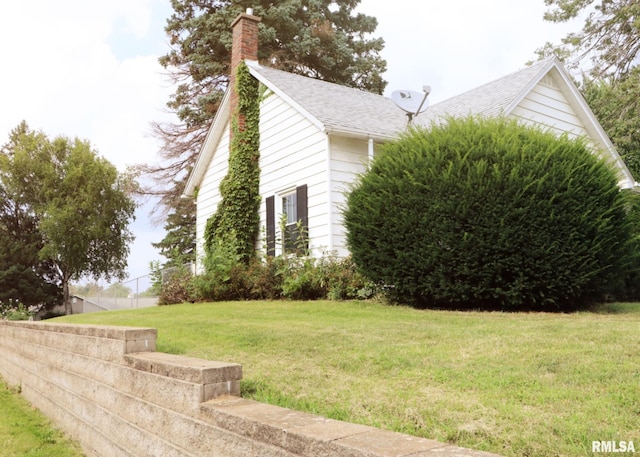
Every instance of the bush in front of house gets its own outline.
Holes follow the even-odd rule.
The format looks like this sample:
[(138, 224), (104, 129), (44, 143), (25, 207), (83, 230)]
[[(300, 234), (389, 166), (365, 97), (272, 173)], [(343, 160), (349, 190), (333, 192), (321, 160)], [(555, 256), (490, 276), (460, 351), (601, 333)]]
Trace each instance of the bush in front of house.
[(180, 268), (163, 280), (158, 297), (158, 305), (169, 305), (181, 303), (197, 301), (197, 293), (193, 283), (194, 279), (190, 271), (184, 268)]
[(429, 130), (413, 130), (383, 148), (367, 172), (360, 176), (348, 197), (344, 216), (349, 247), (358, 269), (370, 280), (383, 286), (394, 301), (418, 307), (506, 310), (575, 310), (600, 299), (620, 285), (634, 262), (631, 253), (637, 252), (628, 211), (628, 195), (617, 188), (617, 177), (611, 166), (589, 152), (583, 143), (524, 126), (507, 119), (450, 119), (444, 124), (431, 126)]
[(31, 320), (36, 312), (44, 306), (44, 305), (27, 307), (21, 302), (17, 300), (8, 299), (0, 301), (0, 319), (4, 319), (12, 321), (25, 320)]
[(220, 244), (211, 251), (205, 262), (206, 271), (199, 275), (193, 276), (187, 271), (172, 276), (162, 285), (159, 300), (159, 304), (169, 304), (198, 301), (259, 300), (287, 299), (292, 300), (317, 300), (322, 299), (339, 300), (372, 298), (378, 291), (361, 273), (357, 272), (351, 258), (341, 258), (327, 254), (317, 258), (306, 256), (290, 255), (251, 259), (248, 263), (229, 254), (230, 247)]
[(283, 268), (282, 273), (282, 298), (298, 300), (310, 300), (320, 299), (341, 300), (370, 298), (376, 293), (364, 276), (357, 271), (351, 257), (341, 258), (331, 255), (324, 255), (318, 258), (310, 257), (294, 257), (279, 258)]

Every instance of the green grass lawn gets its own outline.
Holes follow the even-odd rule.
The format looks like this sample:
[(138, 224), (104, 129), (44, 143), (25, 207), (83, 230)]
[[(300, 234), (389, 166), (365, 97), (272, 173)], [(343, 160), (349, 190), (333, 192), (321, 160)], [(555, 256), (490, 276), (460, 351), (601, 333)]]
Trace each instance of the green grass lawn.
[(83, 455), (79, 447), (51, 425), (49, 421), (38, 411), (32, 408), (26, 400), (20, 396), (18, 392), (9, 388), (0, 379), (0, 455), (4, 457), (79, 457)]
[(634, 441), (640, 449), (640, 304), (616, 304), (592, 313), (560, 314), (423, 311), (368, 302), (233, 302), (181, 305), (70, 316), (58, 320), (68, 322), (157, 327), (158, 333), (157, 351), (243, 364), (243, 397), (352, 422), (361, 423), (510, 456), (590, 456), (592, 440)]

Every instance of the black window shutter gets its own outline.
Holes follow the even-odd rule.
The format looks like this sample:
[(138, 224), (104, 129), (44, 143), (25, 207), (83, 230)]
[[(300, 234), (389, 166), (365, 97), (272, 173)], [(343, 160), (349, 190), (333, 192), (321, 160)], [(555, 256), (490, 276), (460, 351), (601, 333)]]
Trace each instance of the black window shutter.
[(269, 256), (275, 256), (275, 241), (276, 237), (275, 224), (275, 196), (271, 196), (266, 198), (266, 232), (267, 254)]

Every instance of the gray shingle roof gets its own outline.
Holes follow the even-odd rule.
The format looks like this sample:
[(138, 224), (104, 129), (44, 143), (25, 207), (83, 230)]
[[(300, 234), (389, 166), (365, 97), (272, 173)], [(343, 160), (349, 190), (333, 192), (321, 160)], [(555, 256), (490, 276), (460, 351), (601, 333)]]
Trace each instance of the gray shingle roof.
[(406, 118), (401, 110), (397, 108), (392, 100), (379, 95), (348, 87), (290, 73), (251, 63), (250, 67), (254, 75), (269, 86), (274, 87), (321, 123), (326, 130), (333, 131), (351, 132), (355, 134), (392, 138), (406, 126)]
[[(393, 139), (407, 127), (407, 117), (391, 99), (359, 90), (262, 66), (256, 62), (246, 61), (252, 74), (264, 84), (308, 116), (311, 121), (327, 132), (373, 138), (377, 140)], [(434, 105), (415, 118), (414, 125), (427, 126), (448, 116), (482, 115), (487, 116), (507, 115), (521, 100), (552, 68), (557, 67), (561, 75), (566, 74), (557, 60), (549, 59), (535, 64)], [(228, 112), (228, 103), (226, 94), (222, 106), (216, 117), (185, 188), (185, 195), (193, 195), (205, 172), (215, 147), (205, 147), (211, 136), (222, 134)], [(580, 108), (584, 102), (575, 87), (571, 86), (568, 91), (575, 93), (573, 99), (579, 98), (577, 110), (582, 109), (596, 141), (611, 157), (619, 167), (622, 187), (633, 187), (635, 181), (588, 107)]]
[(416, 124), (427, 125), (432, 122), (447, 116), (457, 117), (471, 115), (480, 115), (490, 117), (505, 114), (507, 109), (511, 107), (514, 102), (519, 99), (530, 86), (541, 78), (543, 70), (549, 66), (551, 60), (545, 60), (463, 93), (431, 106), (425, 113), (416, 118)]
[[(337, 131), (381, 138), (393, 138), (407, 127), (407, 116), (388, 98), (356, 89), (278, 70), (260, 65), (255, 62), (248, 62), (253, 74), (264, 83), (287, 97), (319, 122), (328, 131)], [(415, 125), (427, 125), (445, 116), (485, 115), (490, 116), (500, 115), (536, 80), (541, 77), (541, 71), (550, 63), (546, 60), (431, 106), (414, 120)]]

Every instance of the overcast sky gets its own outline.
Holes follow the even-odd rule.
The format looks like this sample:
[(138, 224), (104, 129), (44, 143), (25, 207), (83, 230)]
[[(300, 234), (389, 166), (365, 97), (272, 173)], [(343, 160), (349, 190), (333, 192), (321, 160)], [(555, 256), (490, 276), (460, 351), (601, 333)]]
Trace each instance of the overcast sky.
[[(163, 25), (172, 12), (169, 0), (30, 0), (26, 1), (5, 1), (0, 4), (0, 42), (3, 65), (0, 74), (0, 142), (4, 144), (10, 131), (23, 119), (35, 130), (41, 130), (52, 138), (58, 135), (88, 139), (98, 152), (122, 170), (129, 164), (155, 162), (158, 143), (150, 135), (150, 122), (171, 119), (163, 107), (174, 90), (156, 59), (169, 51)], [(580, 24), (556, 25), (543, 22), (544, 0), (459, 0), (433, 1), (398, 0), (362, 0), (357, 11), (377, 17), (379, 24), (376, 35), (384, 38), (386, 44), (383, 56), (388, 63), (386, 96), (398, 88), (420, 91), (423, 85), (432, 86), (431, 103), (437, 102), (522, 68), (526, 62), (535, 58), (534, 50), (548, 41), (556, 42), (571, 28), (577, 30)], [(130, 279), (147, 274), (149, 261), (163, 258), (149, 245), (164, 238), (162, 227), (150, 225), (148, 207), (140, 210), (133, 228), (137, 236), (129, 261)]]

